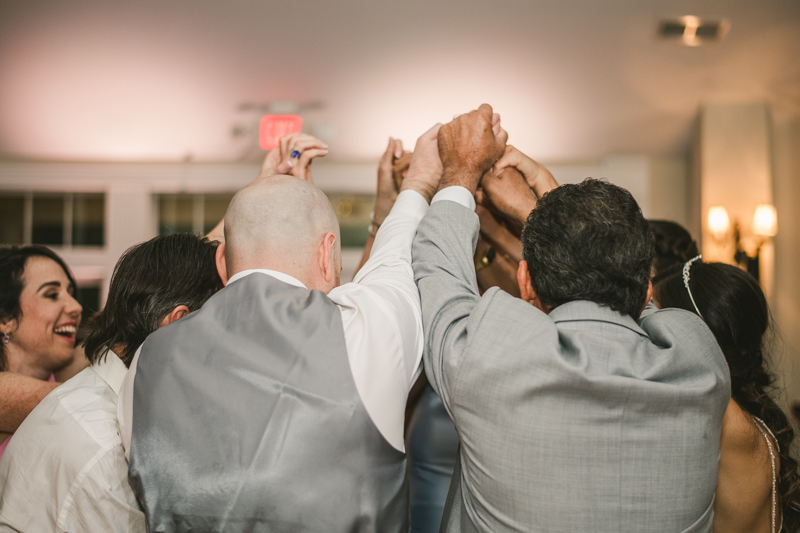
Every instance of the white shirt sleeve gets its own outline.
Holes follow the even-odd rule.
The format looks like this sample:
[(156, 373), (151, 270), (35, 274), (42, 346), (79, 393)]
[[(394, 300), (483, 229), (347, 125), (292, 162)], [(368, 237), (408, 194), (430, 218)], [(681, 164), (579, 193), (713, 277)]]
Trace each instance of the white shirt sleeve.
[[(408, 392), (418, 374), (423, 348), (423, 339), (420, 301), (411, 266), (411, 247), (418, 225), (428, 208), (426, 200), (416, 191), (407, 190), (400, 193), (391, 211), (377, 233), (370, 257), (352, 282), (333, 289), (329, 296), (341, 309), (347, 351), (353, 377), (362, 402), (376, 427), (392, 446), (399, 450), (404, 451), (403, 435), (405, 409)], [(118, 415), (120, 434), (127, 459), (129, 457), (132, 427), (133, 387), (141, 346), (135, 354), (121, 387), (118, 405)]]
[(340, 306), (348, 355), (355, 384), (365, 408), (381, 434), (398, 450), (404, 450), (403, 437), (405, 407), (408, 393), (419, 368), (423, 346), (423, 340), (420, 301), (411, 266), (411, 246), (419, 223), (429, 207), (424, 198), (415, 191), (407, 190), (400, 193), (392, 210), (377, 233), (370, 257), (352, 282), (336, 288), (330, 292), (329, 297)]
[(465, 187), (454, 185), (442, 189), (436, 193), (432, 199), (431, 204), (438, 201), (448, 200), (453, 201), (462, 205), (473, 211), (476, 209), (476, 203), (472, 194)]

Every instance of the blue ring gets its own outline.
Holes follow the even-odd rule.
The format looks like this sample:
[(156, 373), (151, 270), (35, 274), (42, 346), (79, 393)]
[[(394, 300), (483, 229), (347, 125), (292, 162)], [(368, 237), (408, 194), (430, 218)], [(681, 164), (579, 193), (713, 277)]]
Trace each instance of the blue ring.
[(291, 153), (291, 157), (294, 158), (299, 158), (301, 154), (301, 152), (297, 150), (293, 150)]

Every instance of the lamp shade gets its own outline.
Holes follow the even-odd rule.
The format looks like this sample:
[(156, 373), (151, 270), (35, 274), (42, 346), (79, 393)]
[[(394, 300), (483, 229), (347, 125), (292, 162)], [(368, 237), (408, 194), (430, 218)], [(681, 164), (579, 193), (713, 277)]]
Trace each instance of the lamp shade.
[(757, 207), (753, 217), (752, 228), (753, 233), (760, 236), (769, 237), (774, 237), (777, 233), (777, 213), (775, 207), (770, 204), (759, 204)]
[(708, 227), (709, 229), (716, 239), (721, 240), (729, 230), (730, 226), (730, 221), (728, 213), (724, 206), (711, 206), (708, 215)]

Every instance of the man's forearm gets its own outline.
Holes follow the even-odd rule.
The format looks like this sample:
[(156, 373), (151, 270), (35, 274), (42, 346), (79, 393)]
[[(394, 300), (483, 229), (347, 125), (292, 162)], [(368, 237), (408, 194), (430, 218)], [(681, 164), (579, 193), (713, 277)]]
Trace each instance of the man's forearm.
[(479, 223), (477, 215), (462, 204), (448, 200), (434, 201), (428, 213), (419, 226), (412, 251), (414, 272), (422, 303), (423, 328), (426, 340), (425, 367), (431, 384), (448, 406), (449, 396), (445, 381), (446, 367), (459, 365), (461, 353), (465, 347), (467, 319), (480, 298), (472, 257), (477, 239)]

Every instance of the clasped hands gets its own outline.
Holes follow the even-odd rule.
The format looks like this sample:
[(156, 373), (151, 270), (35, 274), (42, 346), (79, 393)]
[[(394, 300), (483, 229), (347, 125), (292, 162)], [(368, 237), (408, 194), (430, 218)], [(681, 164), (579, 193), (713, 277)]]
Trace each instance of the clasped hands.
[[(463, 186), (476, 197), (477, 202), (499, 218), (504, 218), (521, 228), (530, 211), (535, 207), (537, 198), (557, 185), (551, 174), (542, 166), (507, 143), (508, 135), (502, 128), (500, 118), (489, 105), (483, 104), (478, 109), (456, 117), (446, 125), (436, 124), (418, 139), (413, 153), (404, 151), (401, 141), (392, 139), (381, 159), (378, 171), (378, 191), (374, 216), (379, 225), (391, 209), (400, 190), (415, 189), (429, 202), (438, 190), (455, 185)], [(313, 159), (327, 155), (327, 145), (310, 135), (299, 133), (281, 138), (279, 147), (268, 154), (257, 179), (264, 179), (277, 174), (289, 174), (313, 183), (311, 164)]]
[[(484, 103), (478, 109), (456, 117), (447, 125), (437, 124), (418, 138), (413, 154), (409, 158), (408, 169), (399, 189), (412, 189), (423, 195), (429, 203), (437, 190), (456, 185), (464, 187), (473, 194), (480, 205), (522, 227), (530, 211), (535, 207), (537, 198), (558, 185), (551, 174), (542, 166), (513, 147), (507, 144), (508, 134), (502, 129), (499, 115), (493, 112), (492, 107)], [(398, 162), (404, 156), (401, 150), (389, 155), (391, 162), (393, 154)]]

